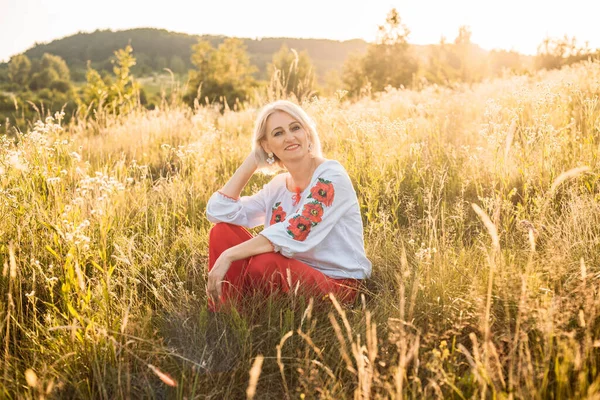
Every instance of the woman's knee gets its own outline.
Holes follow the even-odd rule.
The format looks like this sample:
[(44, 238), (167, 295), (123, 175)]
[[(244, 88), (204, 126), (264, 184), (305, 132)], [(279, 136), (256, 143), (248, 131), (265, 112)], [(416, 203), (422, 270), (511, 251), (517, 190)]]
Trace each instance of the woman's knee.
[(209, 238), (213, 238), (217, 236), (227, 235), (236, 230), (236, 228), (241, 228), (238, 226), (227, 223), (222, 222), (215, 224), (211, 229), (209, 234)]
[(226, 247), (230, 247), (246, 241), (252, 238), (252, 235), (244, 228), (240, 226), (222, 222), (214, 225), (209, 232), (209, 246), (219, 243), (227, 243)]

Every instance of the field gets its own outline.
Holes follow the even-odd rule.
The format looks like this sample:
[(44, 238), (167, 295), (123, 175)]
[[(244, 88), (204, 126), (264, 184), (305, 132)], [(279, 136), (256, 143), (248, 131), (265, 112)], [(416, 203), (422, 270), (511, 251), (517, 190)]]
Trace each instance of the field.
[[(38, 121), (27, 133), (1, 138), (0, 173), (0, 398), (141, 398), (372, 399), (387, 398), (600, 399), (600, 102), (600, 62), (589, 62), (530, 76), (511, 76), (475, 85), (450, 88), (428, 86), (419, 91), (393, 90), (351, 103), (342, 96), (306, 101), (304, 106), (317, 122), (326, 157), (341, 161), (352, 179), (363, 211), (365, 245), (374, 270), (359, 301), (351, 307), (340, 307), (335, 300), (312, 300), (294, 296), (249, 300), (238, 310), (213, 318), (206, 311), (207, 234), (211, 226), (203, 214), (208, 197), (225, 182), (249, 151), (255, 108), (220, 113), (209, 106), (190, 109), (168, 100), (155, 110), (138, 109), (121, 117), (98, 112), (95, 118), (62, 124), (59, 115)], [(205, 344), (213, 332), (222, 332), (217, 347), (233, 359), (226, 372), (207, 372), (204, 363), (213, 348)], [(255, 175), (243, 193), (252, 193), (271, 177)]]

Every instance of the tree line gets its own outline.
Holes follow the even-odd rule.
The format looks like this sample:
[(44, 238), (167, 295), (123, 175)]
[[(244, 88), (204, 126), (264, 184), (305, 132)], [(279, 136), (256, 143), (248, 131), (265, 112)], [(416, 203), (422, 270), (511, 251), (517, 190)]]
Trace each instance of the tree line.
[[(167, 68), (176, 74), (186, 74), (193, 65), (191, 61), (192, 47), (199, 39), (209, 42), (213, 47), (217, 47), (227, 38), (223, 36), (204, 35), (200, 36), (171, 32), (161, 29), (139, 28), (122, 31), (98, 30), (91, 33), (80, 33), (45, 44), (39, 44), (23, 53), (31, 59), (39, 59), (46, 53), (57, 55), (64, 59), (71, 69), (72, 79), (76, 81), (84, 81), (89, 60), (92, 67), (102, 73), (110, 73), (115, 50), (131, 45), (135, 49), (136, 63), (131, 72), (137, 76), (149, 75)], [(257, 68), (255, 79), (268, 79), (267, 67), (272, 57), (284, 44), (299, 51), (306, 50), (310, 55), (317, 69), (324, 72), (330, 69), (339, 69), (350, 52), (363, 52), (368, 44), (362, 40), (354, 40), (342, 42), (322, 39), (272, 38), (254, 39), (242, 38), (252, 62)]]
[[(212, 37), (196, 39), (188, 35), (181, 35), (189, 44), (189, 59), (185, 60), (179, 56), (184, 49), (178, 48), (161, 51), (167, 40), (157, 41), (155, 50), (160, 54), (151, 68), (167, 68), (171, 73), (185, 75), (187, 89), (181, 93), (180, 100), (191, 106), (202, 104), (217, 104), (224, 108), (234, 108), (262, 97), (270, 99), (292, 97), (300, 101), (316, 94), (331, 94), (337, 91), (353, 98), (395, 88), (409, 87), (416, 88), (431, 84), (451, 86), (460, 83), (473, 83), (505, 73), (530, 73), (537, 69), (553, 69), (586, 59), (599, 57), (599, 50), (593, 51), (587, 46), (579, 46), (575, 38), (543, 39), (535, 57), (524, 56), (516, 52), (499, 50), (485, 51), (471, 41), (472, 33), (468, 27), (461, 26), (453, 42), (442, 38), (439, 44), (427, 46), (412, 46), (409, 42), (410, 30), (402, 21), (396, 9), (392, 9), (378, 30), (377, 40), (364, 48), (349, 55), (338, 69), (331, 69), (319, 78), (315, 64), (307, 50), (299, 51), (284, 44), (277, 49), (270, 47), (276, 42), (265, 40), (265, 45), (272, 51), (261, 75), (245, 40), (237, 38), (220, 38)], [(110, 72), (107, 71), (104, 50), (93, 54), (89, 53), (82, 84), (77, 84), (66, 61), (58, 55), (43, 52), (37, 59), (26, 54), (35, 55), (35, 48), (23, 54), (13, 56), (7, 65), (0, 66), (0, 121), (9, 120), (4, 125), (5, 131), (11, 123), (21, 128), (34, 112), (53, 111), (61, 107), (69, 115), (82, 108), (103, 107), (113, 112), (125, 112), (138, 105), (153, 107), (157, 100), (148, 101), (145, 89), (133, 78), (141, 56), (134, 55), (132, 46), (128, 44), (113, 52), (110, 58)], [(172, 32), (154, 30), (167, 39)], [(147, 51), (141, 62), (148, 66)], [(77, 61), (74, 68), (81, 68)], [(76, 35), (72, 40), (82, 38)]]

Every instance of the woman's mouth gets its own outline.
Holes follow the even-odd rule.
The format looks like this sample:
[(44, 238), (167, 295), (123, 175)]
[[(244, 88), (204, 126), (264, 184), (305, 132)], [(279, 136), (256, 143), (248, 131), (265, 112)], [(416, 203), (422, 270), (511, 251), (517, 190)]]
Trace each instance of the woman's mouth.
[(287, 151), (292, 151), (297, 149), (301, 147), (300, 146), (299, 144), (295, 144), (293, 145), (288, 146), (284, 149)]

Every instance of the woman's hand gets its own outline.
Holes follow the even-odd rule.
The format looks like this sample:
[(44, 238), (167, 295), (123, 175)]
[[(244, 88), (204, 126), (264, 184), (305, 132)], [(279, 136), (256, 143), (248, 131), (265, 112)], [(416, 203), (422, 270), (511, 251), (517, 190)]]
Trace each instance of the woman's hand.
[(219, 304), (222, 291), (222, 282), (232, 263), (258, 254), (268, 253), (273, 251), (273, 246), (267, 238), (260, 234), (248, 240), (226, 250), (219, 256), (208, 274), (207, 283), (207, 294), (215, 305)]
[(258, 167), (255, 154), (252, 151), (245, 159), (243, 162), (226, 184), (221, 188), (220, 192), (225, 195), (234, 199), (239, 198), (241, 192)]
[(207, 293), (214, 303), (218, 305), (222, 290), (222, 284), (225, 275), (229, 269), (232, 262), (225, 252), (223, 252), (216, 261), (213, 267), (208, 275), (207, 286)]
[(254, 151), (251, 151), (246, 158), (243, 163), (243, 165), (246, 165), (253, 172), (255, 172), (258, 167), (258, 164), (256, 159), (256, 155)]

